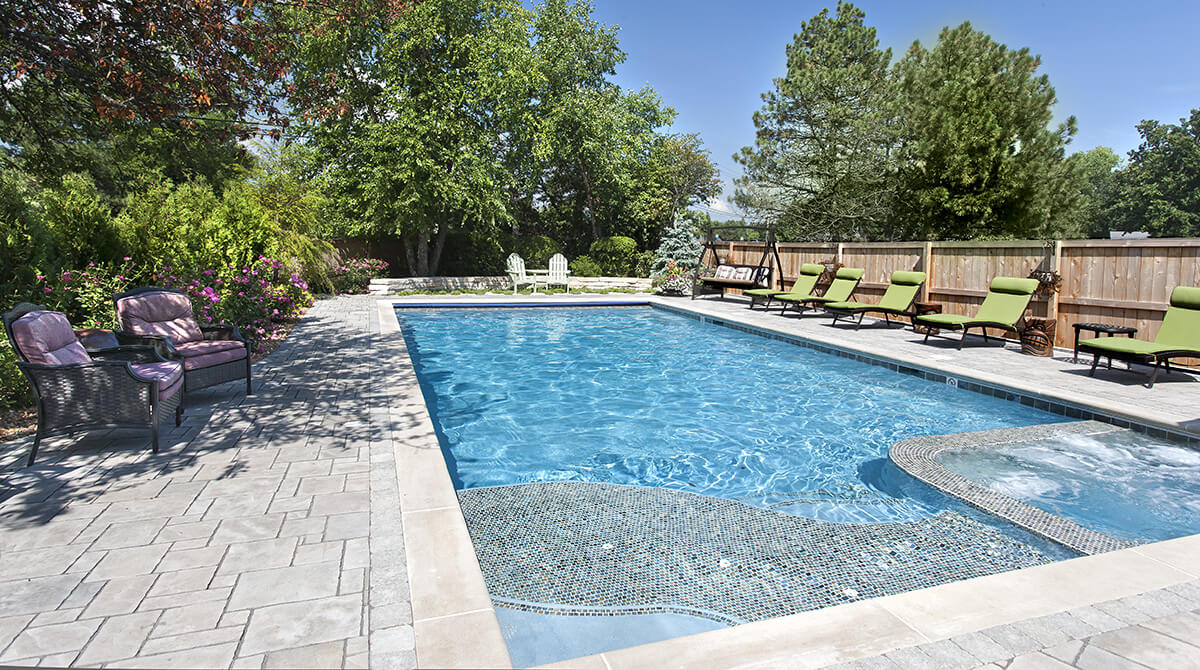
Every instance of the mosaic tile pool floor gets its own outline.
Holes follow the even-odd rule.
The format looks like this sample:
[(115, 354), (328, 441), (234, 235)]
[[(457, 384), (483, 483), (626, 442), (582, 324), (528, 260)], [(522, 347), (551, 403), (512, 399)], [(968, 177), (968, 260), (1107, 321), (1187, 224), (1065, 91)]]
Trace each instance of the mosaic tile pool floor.
[(960, 513), (946, 512), (911, 523), (839, 524), (801, 518), (724, 499), (659, 488), (584, 482), (546, 482), (458, 491), (459, 500), (489, 591), (499, 606), (552, 614), (615, 614), (672, 613), (699, 616), (730, 624), (754, 621), (1051, 562), (1056, 559)]

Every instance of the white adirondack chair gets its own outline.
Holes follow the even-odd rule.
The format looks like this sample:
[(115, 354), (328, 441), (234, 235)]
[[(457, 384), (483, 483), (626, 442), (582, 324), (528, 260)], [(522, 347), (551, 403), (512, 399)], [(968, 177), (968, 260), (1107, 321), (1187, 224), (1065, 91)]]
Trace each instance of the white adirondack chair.
[(570, 273), (568, 267), (568, 262), (565, 256), (560, 253), (553, 255), (549, 260), (549, 269), (543, 284), (548, 288), (551, 286), (563, 286), (569, 294)]
[(514, 296), (520, 287), (531, 286), (536, 293), (536, 280), (527, 274), (523, 259), (517, 253), (513, 253), (507, 258), (506, 267), (507, 273), (513, 285)]

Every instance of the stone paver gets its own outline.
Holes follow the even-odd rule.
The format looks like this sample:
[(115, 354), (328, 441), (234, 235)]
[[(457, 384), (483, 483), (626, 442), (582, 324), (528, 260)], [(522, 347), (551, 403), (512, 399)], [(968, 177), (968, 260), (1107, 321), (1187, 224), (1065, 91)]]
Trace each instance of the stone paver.
[[(188, 396), (183, 426), (164, 429), (161, 454), (151, 454), (143, 431), (105, 431), (46, 440), (34, 467), (21, 467), (31, 438), (0, 444), (0, 663), (134, 667), (368, 667), (416, 667), (390, 428), (392, 399), (409, 391), (389, 382), (388, 344), (379, 342), (377, 309), (369, 297), (344, 297), (319, 301), (277, 351), (255, 365), (255, 394), (246, 397), (237, 381)], [(378, 626), (369, 623), (372, 610), (379, 612)]]
[[(1087, 670), (1147, 669), (1166, 670), (1200, 669), (1200, 588), (1200, 579), (1185, 584), (1078, 609), (1001, 626), (830, 667), (859, 670), (880, 667), (967, 669), (985, 667), (995, 667), (1010, 670), (1058, 670), (1068, 668)], [(1101, 632), (1082, 617), (1094, 617), (1096, 612), (1110, 612), (1136, 618), (1144, 614), (1133, 605), (1151, 598), (1160, 604), (1165, 615), (1133, 625), (1119, 625)], [(962, 650), (967, 656), (954, 656), (954, 648)], [(1060, 639), (1057, 643), (1045, 644), (1045, 640)], [(1041, 629), (1039, 634), (1022, 633)]]

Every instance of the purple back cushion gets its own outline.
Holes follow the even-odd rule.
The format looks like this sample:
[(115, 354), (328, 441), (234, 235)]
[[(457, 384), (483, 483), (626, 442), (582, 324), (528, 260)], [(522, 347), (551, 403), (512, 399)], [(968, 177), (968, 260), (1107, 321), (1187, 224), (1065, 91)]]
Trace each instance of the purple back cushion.
[(203, 336), (193, 316), (190, 299), (186, 295), (170, 292), (154, 291), (120, 299), (117, 304), (117, 316), (122, 329), (138, 335), (152, 335), (165, 336), (174, 344), (203, 340)]
[(38, 310), (30, 312), (13, 322), (11, 326), (14, 341), (20, 352), (31, 364), (56, 365), (90, 362), (91, 358), (77, 339), (66, 317), (62, 313)]

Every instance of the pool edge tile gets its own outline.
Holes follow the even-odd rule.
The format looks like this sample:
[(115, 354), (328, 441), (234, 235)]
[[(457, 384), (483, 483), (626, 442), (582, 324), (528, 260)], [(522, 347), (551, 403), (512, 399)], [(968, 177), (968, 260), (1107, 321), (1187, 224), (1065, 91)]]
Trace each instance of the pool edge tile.
[[(899, 618), (878, 605), (876, 601), (863, 601), (812, 611), (600, 654), (612, 670), (643, 668), (696, 668), (731, 667), (746, 668), (760, 666), (799, 668), (817, 668), (926, 642), (926, 638)], [(570, 667), (569, 660), (562, 665)]]
[(1200, 578), (1200, 535), (1192, 535), (1139, 546), (1130, 550), (1154, 560), (1163, 563), (1195, 578)]
[(434, 619), (414, 622), (414, 630), (418, 668), (470, 668), (507, 669), (513, 667), (494, 611), (489, 607), (482, 611), (467, 612)]
[(877, 599), (880, 605), (932, 640), (943, 639), (962, 634), (1158, 589), (1194, 579), (1189, 574), (1148, 558), (1131, 548), (1102, 554), (1076, 558), (1020, 570), (960, 581)]

